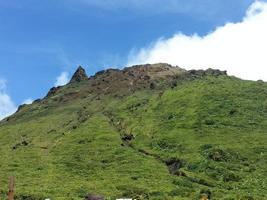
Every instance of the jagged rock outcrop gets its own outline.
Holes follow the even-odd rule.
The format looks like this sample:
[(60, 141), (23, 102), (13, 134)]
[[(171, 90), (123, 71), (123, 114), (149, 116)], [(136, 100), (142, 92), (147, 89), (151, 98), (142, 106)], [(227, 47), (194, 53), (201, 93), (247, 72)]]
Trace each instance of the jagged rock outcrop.
[[(136, 65), (131, 67), (127, 67), (123, 69), (108, 69), (97, 72), (94, 76), (88, 77), (85, 70), (80, 65), (72, 77), (70, 81), (66, 86), (56, 87), (51, 88), (46, 98), (54, 96), (59, 95), (54, 101), (66, 102), (74, 98), (78, 98), (85, 97), (89, 94), (94, 94), (96, 99), (100, 99), (104, 94), (104, 96), (109, 95), (116, 97), (121, 97), (126, 96), (135, 92), (136, 91), (144, 89), (157, 90), (164, 90), (169, 87), (172, 88), (176, 87), (179, 83), (179, 81), (188, 80), (205, 77), (206, 76), (216, 76), (227, 75), (226, 71), (222, 71), (213, 69), (201, 70), (190, 70), (188, 71), (177, 66), (173, 66), (169, 64), (165, 63), (159, 63), (155, 64), (150, 64)], [(71, 84), (77, 83), (84, 82), (83, 86), (81, 86), (79, 90), (69, 90), (67, 93), (66, 91), (61, 93), (65, 87), (71, 87)]]
[[(108, 69), (97, 72), (94, 76), (88, 77), (84, 68), (79, 66), (73, 75), (69, 83), (65, 86), (60, 86), (51, 88), (43, 100), (53, 100), (49, 102), (65, 102), (80, 98), (84, 98), (90, 94), (94, 95), (96, 99), (101, 99), (101, 96), (110, 95), (114, 97), (122, 97), (133, 93), (136, 91), (144, 89), (163, 91), (167, 88), (175, 88), (181, 81), (202, 78), (206, 76), (222, 76), (227, 75), (227, 72), (214, 69), (200, 70), (188, 70), (188, 71), (177, 66), (173, 66), (166, 63), (158, 63), (156, 64), (150, 64), (136, 65), (131, 67), (127, 67), (123, 69)], [(74, 90), (70, 89), (66, 92), (65, 88), (67, 87), (72, 88), (71, 84), (80, 83), (81, 82), (85, 83), (80, 86), (79, 90)], [(21, 106), (18, 111), (22, 110), (25, 106)], [(36, 103), (42, 102), (42, 100), (38, 100)]]
[(72, 77), (70, 81), (70, 83), (74, 83), (84, 81), (88, 79), (88, 77), (86, 73), (84, 68), (80, 66), (78, 68)]
[(46, 97), (49, 97), (57, 93), (57, 91), (62, 87), (60, 86), (56, 87), (52, 87), (47, 94)]

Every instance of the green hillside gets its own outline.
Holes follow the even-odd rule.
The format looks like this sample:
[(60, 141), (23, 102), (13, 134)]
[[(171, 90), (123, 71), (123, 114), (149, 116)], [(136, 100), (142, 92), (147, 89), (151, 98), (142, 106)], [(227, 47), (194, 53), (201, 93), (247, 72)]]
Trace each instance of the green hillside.
[(79, 68), (68, 85), (51, 89), (46, 97), (31, 104), (21, 106), (15, 114), (0, 123), (0, 197), (4, 200), (9, 176), (16, 176), (16, 200), (37, 200), (47, 198), (54, 200), (75, 200), (84, 199), (87, 194), (96, 194), (111, 199), (122, 197), (129, 197), (138, 199), (179, 200), (209, 199), (242, 200), (256, 200), (267, 199), (267, 83), (241, 80), (218, 70), (188, 71), (165, 64), (135, 66), (121, 70), (110, 69), (98, 73), (88, 79), (83, 69)]

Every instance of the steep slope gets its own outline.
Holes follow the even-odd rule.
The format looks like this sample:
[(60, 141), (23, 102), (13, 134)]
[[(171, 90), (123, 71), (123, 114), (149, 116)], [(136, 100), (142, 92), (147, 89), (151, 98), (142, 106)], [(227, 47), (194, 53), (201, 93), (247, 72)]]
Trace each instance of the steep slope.
[[(83, 199), (88, 194), (97, 194), (114, 199), (118, 197), (132, 197), (141, 199), (267, 199), (267, 149), (266, 145), (267, 133), (267, 84), (263, 82), (244, 81), (236, 78), (227, 76), (225, 72), (210, 69), (205, 71), (188, 71), (165, 64), (135, 66), (121, 70), (113, 69), (102, 71), (91, 77), (87, 78), (85, 71), (79, 67), (68, 85), (51, 89), (44, 99), (37, 100), (31, 105), (22, 105), (16, 114), (0, 122), (0, 186), (7, 185), (8, 175), (16, 175), (17, 199), (43, 199), (47, 197), (54, 199)], [(5, 192), (4, 188), (0, 188), (3, 197)]]

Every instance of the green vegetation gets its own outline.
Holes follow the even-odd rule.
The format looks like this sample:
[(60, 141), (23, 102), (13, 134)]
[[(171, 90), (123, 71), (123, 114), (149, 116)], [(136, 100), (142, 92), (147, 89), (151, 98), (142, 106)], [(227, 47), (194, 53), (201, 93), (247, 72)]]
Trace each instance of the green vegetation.
[(236, 199), (244, 200), (253, 199), (258, 200), (267, 199), (267, 91), (267, 83), (261, 82), (245, 81), (224, 75), (218, 76), (207, 75), (202, 77), (182, 80), (178, 79), (169, 87), (139, 89), (129, 94), (122, 96), (115, 96), (108, 94), (96, 96), (94, 92), (88, 93), (87, 83), (83, 82), (71, 84), (61, 88), (58, 93), (23, 108), (13, 116), (0, 123), (0, 197), (4, 199), (9, 176), (13, 174), (16, 178), (16, 190), (17, 200), (43, 199), (48, 197), (52, 199), (83, 199), (88, 194), (99, 194), (111, 199), (122, 197), (130, 197), (138, 199), (179, 200), (189, 200), (202, 198), (231, 200)]

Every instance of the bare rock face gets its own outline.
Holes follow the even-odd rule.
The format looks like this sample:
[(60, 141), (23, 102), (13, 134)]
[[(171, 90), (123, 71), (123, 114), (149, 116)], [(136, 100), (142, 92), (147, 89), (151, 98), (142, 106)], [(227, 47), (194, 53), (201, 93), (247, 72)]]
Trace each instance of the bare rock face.
[(147, 81), (147, 80), (160, 79), (168, 79), (168, 78), (176, 76), (185, 74), (186, 72), (187, 71), (177, 66), (172, 66), (166, 63), (158, 63), (156, 64), (152, 64), (136, 65), (131, 67), (125, 68), (122, 72), (127, 75), (132, 77), (141, 79)]
[(49, 91), (47, 95), (47, 97), (49, 97), (55, 95), (61, 87), (62, 86), (57, 86), (59, 87), (52, 87)]
[(188, 72), (191, 76), (196, 77), (207, 76), (209, 75), (218, 77), (216, 76), (225, 76), (227, 75), (227, 71), (223, 71), (215, 69), (212, 69), (210, 68), (206, 70), (189, 70)]
[[(71, 100), (84, 97), (88, 94), (94, 94), (96, 99), (100, 100), (102, 96), (110, 95), (114, 97), (119, 98), (132, 94), (136, 91), (145, 89), (156, 90), (164, 90), (167, 88), (175, 88), (178, 84), (184, 80), (188, 80), (200, 78), (207, 76), (216, 76), (226, 75), (226, 71), (214, 70), (215, 69), (199, 70), (192, 70), (188, 71), (177, 66), (173, 66), (166, 63), (159, 63), (155, 64), (150, 64), (136, 65), (131, 67), (127, 67), (123, 69), (108, 69), (97, 72), (94, 76), (88, 77), (84, 69), (80, 66), (73, 75), (68, 85), (62, 87), (70, 88), (61, 93), (60, 87), (52, 88), (46, 97), (58, 96), (58, 101), (63, 102), (71, 101)], [(78, 84), (81, 83), (78, 91), (71, 90), (70, 84)], [(57, 100), (55, 97), (53, 100)]]
[(84, 68), (83, 69), (80, 65), (72, 77), (70, 81), (70, 83), (74, 83), (84, 81), (88, 79), (88, 76), (87, 76), (85, 71)]

